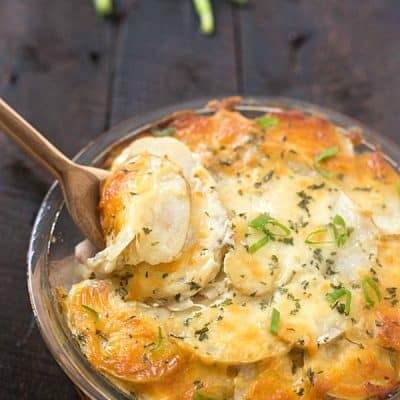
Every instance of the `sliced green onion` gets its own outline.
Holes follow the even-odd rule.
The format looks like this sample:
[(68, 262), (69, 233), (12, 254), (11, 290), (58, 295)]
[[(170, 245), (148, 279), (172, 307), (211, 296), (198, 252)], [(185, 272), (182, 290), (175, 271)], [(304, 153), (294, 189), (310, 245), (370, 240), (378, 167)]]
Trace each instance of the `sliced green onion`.
[[(267, 221), (266, 228), (265, 228), (271, 237), (286, 237), (290, 236), (290, 229), (276, 220), (272, 218), (268, 221)], [(269, 226), (267, 225), (275, 226), (273, 227), (278, 227), (280, 230), (280, 232), (272, 231), (271, 230), (267, 228)]]
[(350, 290), (347, 290), (346, 294), (345, 303), (345, 307), (344, 311), (345, 315), (349, 315), (350, 311), (351, 304), (351, 300), (352, 296)]
[(158, 130), (160, 129), (155, 129), (151, 130), (151, 133), (155, 136), (161, 137), (166, 136), (170, 136), (174, 134), (176, 132), (175, 128), (171, 127), (169, 127), (164, 129)]
[(210, 0), (193, 0), (193, 4), (200, 20), (200, 29), (203, 34), (209, 35), (214, 32), (214, 17), (213, 12), (212, 5)]
[(325, 150), (315, 157), (313, 165), (314, 169), (320, 174), (325, 177), (330, 178), (334, 175), (332, 173), (321, 168), (319, 164), (324, 161), (337, 155), (339, 151), (338, 147), (334, 146), (336, 147), (332, 147)]
[(368, 286), (373, 290), (378, 300), (381, 301), (382, 298), (381, 293), (375, 281), (371, 278), (367, 276), (365, 276), (362, 281), (362, 287), (364, 296), (367, 303), (372, 306), (376, 303), (375, 302), (370, 296), (368, 290)]
[(350, 311), (351, 303), (351, 298), (352, 296), (350, 290), (349, 290), (345, 288), (341, 288), (331, 293), (326, 293), (326, 297), (329, 303), (335, 303), (339, 301), (344, 295), (345, 297), (345, 306), (344, 311), (345, 315), (349, 315)]
[(344, 220), (341, 216), (337, 214), (333, 219), (333, 223), (342, 227), (345, 229), (346, 228), (346, 224)]
[(270, 327), (270, 332), (275, 335), (278, 333), (278, 329), (280, 320), (280, 313), (275, 307), (274, 309), (273, 307), (272, 312)]
[[(347, 227), (346, 223), (343, 218), (339, 215), (335, 215), (331, 223), (329, 223), (327, 227), (319, 228), (309, 233), (305, 240), (305, 243), (311, 245), (315, 245), (331, 243), (335, 243), (339, 248), (345, 244), (354, 228)], [(315, 237), (323, 233), (328, 233), (329, 228), (333, 230), (334, 241), (330, 240), (315, 240)]]
[(112, 14), (113, 12), (113, 0), (93, 0), (93, 3), (97, 14), (102, 17), (108, 16)]
[(157, 342), (153, 348), (152, 347), (151, 352), (157, 351), (161, 346), (163, 339), (161, 327), (159, 325), (158, 330), (158, 335)]
[[(249, 222), (249, 226), (260, 231), (262, 231), (268, 235), (273, 238), (276, 237), (286, 237), (290, 235), (290, 229), (266, 213), (263, 213), (254, 219)], [(269, 230), (268, 225), (279, 228), (278, 232)]]
[(94, 315), (96, 322), (99, 320), (99, 313), (97, 311), (90, 307), (86, 305), (82, 304), (82, 307), (87, 311), (88, 311)]
[(396, 186), (397, 192), (400, 196), (400, 182), (398, 182)]
[(317, 164), (314, 163), (313, 165), (315, 170), (321, 175), (327, 178), (332, 178), (333, 174), (330, 172), (323, 169)]
[(195, 392), (193, 396), (193, 400), (220, 400), (216, 398), (208, 396), (202, 393), (197, 391), (198, 392)]
[(327, 293), (326, 296), (327, 300), (331, 303), (335, 302), (345, 295), (349, 289), (341, 288), (331, 293)]
[[(266, 213), (263, 213), (258, 216), (249, 222), (249, 226), (265, 234), (265, 236), (258, 241), (252, 244), (249, 248), (249, 253), (252, 254), (258, 250), (266, 244), (270, 239), (279, 238), (286, 238), (290, 236), (290, 229)], [(271, 230), (272, 227), (279, 229)]]
[(265, 236), (256, 242), (252, 244), (249, 248), (249, 253), (252, 254), (254, 253), (264, 246), (268, 242), (270, 238), (269, 235), (267, 235)]
[(264, 129), (277, 125), (279, 122), (279, 120), (275, 117), (261, 116), (263, 117), (256, 118), (255, 121)]
[(255, 229), (259, 230), (263, 230), (268, 221), (269, 221), (270, 217), (268, 214), (264, 213), (261, 214), (249, 222), (249, 226)]
[(329, 243), (333, 243), (332, 241), (326, 240), (315, 240), (314, 237), (316, 237), (321, 234), (323, 233), (327, 234), (328, 230), (327, 228), (321, 228), (313, 231), (308, 234), (305, 240), (305, 243), (311, 245), (317, 245)]
[(340, 247), (344, 245), (348, 239), (352, 231), (352, 228), (347, 228), (346, 223), (343, 218), (339, 215), (335, 215), (335, 217), (333, 218), (331, 226), (333, 231), (334, 235), (335, 242), (338, 247)]
[(337, 146), (333, 146), (335, 147), (331, 147), (325, 150), (318, 155), (316, 156), (315, 161), (317, 163), (319, 163), (328, 159), (338, 154), (339, 150)]

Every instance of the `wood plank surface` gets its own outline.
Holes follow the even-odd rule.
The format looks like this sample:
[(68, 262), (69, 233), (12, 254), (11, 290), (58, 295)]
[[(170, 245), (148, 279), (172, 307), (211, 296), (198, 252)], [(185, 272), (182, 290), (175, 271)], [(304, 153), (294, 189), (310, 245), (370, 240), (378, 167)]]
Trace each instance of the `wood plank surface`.
[(216, 34), (210, 38), (199, 34), (197, 19), (190, 1), (184, 0), (166, 1), (152, 0), (134, 2), (119, 30), (117, 60), (113, 92), (111, 122), (115, 123), (133, 115), (166, 105), (198, 98), (208, 98), (218, 95), (231, 95), (237, 93), (234, 37), (231, 7), (223, 1), (215, 2)]
[[(110, 25), (97, 20), (89, 2), (79, 0), (57, 1), (36, 0), (30, 1), (0, 0), (0, 94), (25, 116), (67, 154), (72, 155), (103, 130), (106, 122), (109, 82), (109, 54), (112, 32)], [(26, 283), (26, 253), (32, 224), (39, 205), (52, 179), (35, 165), (13, 144), (4, 135), (0, 134), (1, 155), (0, 160), (0, 232), (1, 236), (0, 253), (0, 399), (57, 399), (64, 400), (77, 398), (75, 389), (48, 352), (35, 326), (28, 298)]]
[(240, 12), (239, 24), (243, 81), (243, 93), (250, 94), (283, 96), (302, 99), (332, 108), (354, 117), (390, 136), (398, 140), (400, 77), (400, 2), (395, 0), (378, 0), (327, 1), (323, 0), (292, 1), (268, 0), (253, 3)]

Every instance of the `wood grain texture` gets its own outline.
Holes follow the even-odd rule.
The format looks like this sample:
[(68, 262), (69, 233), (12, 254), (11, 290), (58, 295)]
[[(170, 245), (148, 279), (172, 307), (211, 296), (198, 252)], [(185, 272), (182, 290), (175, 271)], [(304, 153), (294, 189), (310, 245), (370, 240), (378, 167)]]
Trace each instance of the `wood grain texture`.
[(235, 71), (235, 49), (231, 7), (222, 1), (215, 2), (216, 34), (210, 38), (199, 34), (197, 18), (190, 1), (184, 0), (167, 1), (153, 0), (133, 2), (119, 31), (116, 69), (112, 100), (112, 109), (111, 122), (115, 123), (135, 114), (166, 105), (202, 97), (210, 97), (223, 94), (230, 95), (237, 92), (237, 83)]
[(242, 50), (243, 92), (247, 94), (276, 95), (303, 99), (341, 111), (362, 121), (376, 128), (395, 139), (398, 138), (398, 115), (400, 84), (400, 2), (393, 0), (374, 1), (370, 0), (336, 1), (312, 0), (271, 0), (255, 2), (241, 12), (239, 21), (240, 43)]
[[(32, 1), (1, 0), (0, 8), (0, 94), (45, 134), (55, 144), (71, 156), (104, 129), (106, 123), (109, 69), (110, 60), (108, 56), (111, 40), (111, 30), (109, 25), (97, 20), (89, 3), (79, 0), (57, 1), (36, 0)], [(27, 158), (22, 152), (4, 136), (0, 135), (1, 156), (0, 161), (0, 230), (1, 234), (0, 269), (1, 290), (0, 297), (0, 399), (69, 399), (78, 398), (75, 390), (47, 350), (34, 323), (26, 287), (26, 254), (32, 223), (40, 203), (52, 179)]]

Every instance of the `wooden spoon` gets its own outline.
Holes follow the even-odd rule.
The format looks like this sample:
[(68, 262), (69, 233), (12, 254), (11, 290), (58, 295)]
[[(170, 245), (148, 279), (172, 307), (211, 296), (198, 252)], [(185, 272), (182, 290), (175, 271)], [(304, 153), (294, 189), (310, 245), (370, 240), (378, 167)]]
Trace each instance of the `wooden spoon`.
[(109, 175), (108, 171), (96, 168), (76, 164), (66, 157), (4, 101), (0, 97), (0, 128), (4, 132), (53, 175), (57, 179), (61, 186), (66, 204), (73, 221), (89, 241), (99, 249), (104, 248), (104, 241), (97, 209), (101, 184)]

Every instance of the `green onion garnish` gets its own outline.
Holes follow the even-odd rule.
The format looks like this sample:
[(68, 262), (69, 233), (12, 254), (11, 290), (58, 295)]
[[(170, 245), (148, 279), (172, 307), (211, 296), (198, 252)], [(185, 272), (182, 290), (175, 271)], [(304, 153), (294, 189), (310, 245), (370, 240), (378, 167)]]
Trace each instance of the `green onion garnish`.
[(269, 239), (270, 239), (268, 235), (265, 236), (256, 242), (252, 244), (249, 248), (249, 253), (252, 254), (259, 250), (262, 247), (267, 243), (268, 243)]
[(351, 228), (347, 228), (346, 224), (343, 218), (339, 215), (335, 215), (335, 216), (332, 221), (331, 228), (332, 226), (335, 242), (338, 247), (340, 247), (344, 245), (348, 239), (353, 229)]
[(163, 340), (162, 331), (161, 327), (159, 325), (158, 330), (158, 335), (157, 342), (153, 348), (152, 347), (151, 352), (157, 351), (161, 346)]
[(270, 228), (266, 228), (270, 236), (274, 238), (277, 237), (286, 237), (290, 236), (290, 229), (281, 223), (276, 220), (277, 219), (269, 218), (271, 219), (267, 222), (266, 227), (269, 225), (276, 228), (280, 228), (277, 230), (272, 231)]
[(93, 3), (97, 14), (102, 17), (108, 16), (112, 14), (113, 12), (113, 0), (93, 0)]
[(314, 169), (320, 174), (325, 177), (330, 178), (334, 175), (332, 173), (321, 168), (319, 164), (324, 161), (335, 156), (336, 156), (339, 151), (338, 147), (334, 146), (336, 147), (332, 147), (325, 150), (315, 157), (313, 165)]
[[(251, 221), (249, 222), (249, 226), (257, 230), (267, 233), (272, 237), (286, 237), (290, 235), (290, 229), (273, 218), (267, 214), (263, 213)], [(276, 227), (280, 229), (271, 231), (270, 227)]]
[(400, 196), (400, 182), (398, 182), (396, 186), (397, 192)]
[(86, 305), (82, 304), (82, 307), (86, 310), (93, 314), (95, 318), (95, 321), (98, 321), (99, 319), (99, 313), (97, 311), (90, 307)]
[(270, 217), (268, 214), (264, 213), (261, 214), (249, 222), (249, 226), (255, 229), (259, 230), (263, 230), (268, 221), (269, 221)]
[(258, 216), (249, 222), (249, 226), (265, 234), (265, 236), (256, 242), (252, 244), (249, 248), (249, 253), (252, 254), (258, 250), (266, 244), (270, 239), (281, 238), (286, 238), (290, 236), (290, 229), (266, 213), (263, 213)]
[(257, 217), (253, 219), (249, 222), (249, 226), (260, 231), (264, 229), (264, 227), (267, 223), (271, 217), (267, 214), (266, 213), (262, 213)]
[(321, 228), (313, 231), (308, 234), (305, 240), (305, 243), (311, 245), (316, 245), (329, 243), (333, 243), (332, 241), (318, 240), (317, 239), (320, 235), (324, 233), (326, 234), (328, 231), (328, 229), (326, 228)]
[(275, 307), (274, 309), (273, 307), (272, 312), (270, 327), (270, 332), (275, 335), (278, 333), (278, 329), (280, 320), (280, 313)]
[(368, 286), (373, 290), (378, 300), (381, 301), (382, 296), (380, 291), (375, 281), (371, 278), (367, 276), (365, 276), (362, 281), (362, 287), (364, 296), (367, 303), (371, 306), (375, 305), (375, 301), (370, 297), (368, 290)]
[(209, 35), (214, 32), (214, 17), (213, 12), (212, 5), (210, 0), (193, 0), (194, 6), (200, 20), (200, 29), (203, 34)]
[(218, 399), (217, 398), (208, 396), (198, 391), (194, 393), (193, 400), (220, 400)]
[(155, 136), (161, 137), (166, 136), (170, 136), (174, 134), (176, 130), (172, 127), (169, 127), (164, 129), (158, 130), (160, 129), (155, 129), (151, 130), (151, 133)]
[[(342, 217), (338, 213), (326, 227), (319, 228), (309, 233), (304, 242), (309, 245), (317, 245), (322, 244), (335, 243), (339, 248), (345, 244), (353, 230), (353, 228), (347, 227), (346, 223)], [(330, 227), (333, 232), (334, 240), (318, 240), (318, 238), (321, 234), (328, 233)]]
[(333, 292), (329, 293), (326, 294), (327, 300), (331, 303), (332, 303), (338, 300), (347, 293), (348, 289), (342, 288), (339, 289)]
[(336, 306), (337, 302), (344, 296), (345, 296), (345, 304), (344, 311), (345, 315), (349, 315), (351, 303), (351, 291), (345, 288), (341, 288), (331, 293), (326, 293), (326, 297), (329, 303), (333, 304), (333, 306)]
[[(257, 230), (264, 232), (272, 238), (279, 237), (286, 237), (290, 236), (290, 229), (265, 212), (249, 222), (249, 226)], [(271, 230), (271, 227), (279, 228), (276, 230)]]
[(278, 124), (279, 120), (275, 117), (261, 116), (263, 117), (256, 118), (255, 121), (264, 129), (274, 126)]

